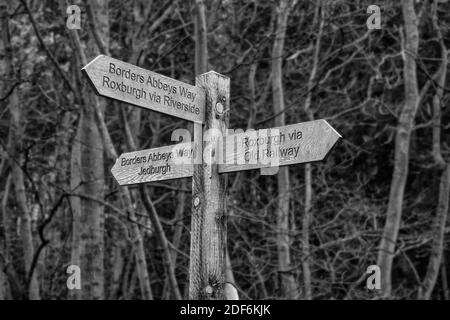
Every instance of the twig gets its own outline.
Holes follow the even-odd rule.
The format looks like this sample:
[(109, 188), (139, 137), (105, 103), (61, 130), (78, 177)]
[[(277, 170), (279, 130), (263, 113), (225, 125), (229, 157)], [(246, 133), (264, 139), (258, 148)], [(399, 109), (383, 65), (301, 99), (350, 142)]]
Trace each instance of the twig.
[(44, 42), (35, 20), (30, 10), (26, 0), (20, 0), (26, 11), (29, 17), (31, 23), (35, 32), (37, 38), (39, 42), (54, 66), (58, 72), (61, 76), (64, 82), (73, 93), (76, 94), (76, 93), (75, 89), (69, 80), (67, 76), (61, 68), (53, 55), (48, 48)]

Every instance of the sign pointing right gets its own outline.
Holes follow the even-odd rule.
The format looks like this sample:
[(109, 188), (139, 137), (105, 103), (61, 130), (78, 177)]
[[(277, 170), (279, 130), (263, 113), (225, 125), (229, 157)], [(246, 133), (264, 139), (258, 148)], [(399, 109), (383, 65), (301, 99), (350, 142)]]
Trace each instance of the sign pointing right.
[(224, 163), (219, 165), (219, 172), (221, 173), (263, 168), (275, 167), (323, 160), (341, 136), (326, 120), (319, 120), (311, 121), (296, 124), (229, 135), (224, 139), (225, 149), (223, 153)]
[[(276, 167), (323, 160), (341, 136), (326, 120), (317, 120), (267, 129), (256, 130), (220, 137), (218, 159), (214, 159), (219, 166), (219, 173), (223, 173), (255, 169)], [(194, 152), (191, 142), (125, 153), (120, 156), (111, 170), (113, 175), (120, 185), (127, 185), (164, 180), (188, 177), (193, 176)], [(211, 161), (207, 155), (212, 153), (212, 149), (206, 149), (204, 154), (205, 162)]]

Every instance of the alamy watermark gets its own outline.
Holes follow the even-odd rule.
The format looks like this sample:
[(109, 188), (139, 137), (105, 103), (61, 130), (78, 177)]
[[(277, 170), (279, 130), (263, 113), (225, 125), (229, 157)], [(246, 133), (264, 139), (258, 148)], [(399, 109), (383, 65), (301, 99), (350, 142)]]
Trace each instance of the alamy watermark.
[[(227, 134), (223, 135), (221, 131), (217, 129), (212, 129), (206, 130), (203, 134), (203, 153), (202, 157), (199, 156), (196, 141), (192, 142), (191, 132), (186, 129), (177, 129), (173, 131), (171, 139), (174, 141), (180, 142), (172, 147), (172, 157), (173, 163), (178, 165), (189, 164), (203, 164), (201, 163), (224, 165), (253, 165), (257, 168), (278, 168), (280, 164), (280, 158), (287, 159), (298, 156), (298, 150), (296, 155), (290, 147), (283, 146), (287, 139), (302, 139), (302, 133), (299, 129), (295, 134), (290, 133), (289, 135), (276, 128), (256, 130), (250, 129), (245, 131), (241, 129), (227, 129)], [(265, 174), (276, 174), (279, 170), (271, 170)]]
[(380, 7), (377, 5), (370, 5), (367, 9), (367, 14), (371, 14), (368, 18), (366, 22), (367, 28), (370, 30), (377, 29), (381, 29), (381, 18)]
[(66, 273), (71, 275), (68, 278), (66, 282), (67, 288), (70, 290), (81, 290), (81, 270), (79, 266), (77, 265), (69, 265), (67, 268)]
[(67, 28), (73, 30), (77, 30), (81, 29), (81, 10), (79, 6), (75, 5), (69, 5), (66, 10), (66, 14), (68, 15), (66, 22), (66, 24)]
[(377, 265), (371, 265), (367, 267), (366, 274), (370, 274), (366, 281), (366, 285), (367, 289), (372, 290), (377, 289), (375, 290), (380, 290), (381, 288), (381, 271), (379, 266)]

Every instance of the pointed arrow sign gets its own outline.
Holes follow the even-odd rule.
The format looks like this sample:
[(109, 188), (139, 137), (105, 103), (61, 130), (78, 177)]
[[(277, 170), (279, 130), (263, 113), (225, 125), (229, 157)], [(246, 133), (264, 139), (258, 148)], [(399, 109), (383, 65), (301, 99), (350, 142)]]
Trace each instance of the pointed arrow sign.
[(111, 98), (141, 107), (167, 114), (187, 120), (202, 123), (204, 122), (205, 112), (205, 94), (202, 89), (168, 77), (150, 71), (104, 55), (99, 55), (82, 69), (99, 95)]
[(313, 121), (273, 128), (234, 134), (228, 136), (224, 139), (223, 154), (223, 163), (219, 165), (219, 173), (230, 172), (254, 169), (275, 167), (310, 162), (320, 161), (324, 159), (341, 136), (326, 120), (316, 120)]
[(180, 144), (132, 152), (121, 154), (117, 160), (111, 171), (114, 177), (120, 185), (126, 185), (179, 178), (190, 177), (193, 175), (193, 171), (192, 158), (193, 154), (192, 143), (180, 143)]
[[(318, 120), (285, 126), (233, 134), (219, 139), (220, 143), (218, 147), (220, 152), (213, 152), (213, 148), (206, 148), (203, 152), (204, 161), (214, 161), (219, 164), (218, 169), (220, 173), (266, 168), (270, 168), (301, 163), (320, 161), (324, 159), (341, 136), (326, 120)], [(193, 176), (193, 152), (192, 143), (181, 143), (174, 145), (126, 153), (120, 156), (111, 170), (112, 174), (120, 185), (126, 185), (188, 177)]]

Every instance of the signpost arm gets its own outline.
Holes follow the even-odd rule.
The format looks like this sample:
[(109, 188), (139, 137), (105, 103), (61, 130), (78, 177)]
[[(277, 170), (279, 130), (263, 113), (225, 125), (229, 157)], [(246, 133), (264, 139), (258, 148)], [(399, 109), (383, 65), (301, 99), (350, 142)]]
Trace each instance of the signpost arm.
[(201, 129), (198, 125), (194, 126), (194, 146), (197, 158), (195, 163), (192, 184), (193, 200), (192, 207), (191, 230), (190, 270), (189, 298), (194, 300), (225, 299), (224, 293), (226, 268), (226, 214), (225, 210), (226, 184), (225, 175), (219, 175), (218, 165), (217, 163), (222, 155), (221, 144), (223, 135), (225, 136), (228, 123), (228, 115), (230, 91), (230, 78), (211, 71), (200, 75), (196, 79), (196, 85), (204, 89), (206, 94), (206, 110), (204, 128), (210, 138), (206, 137), (203, 142)]

